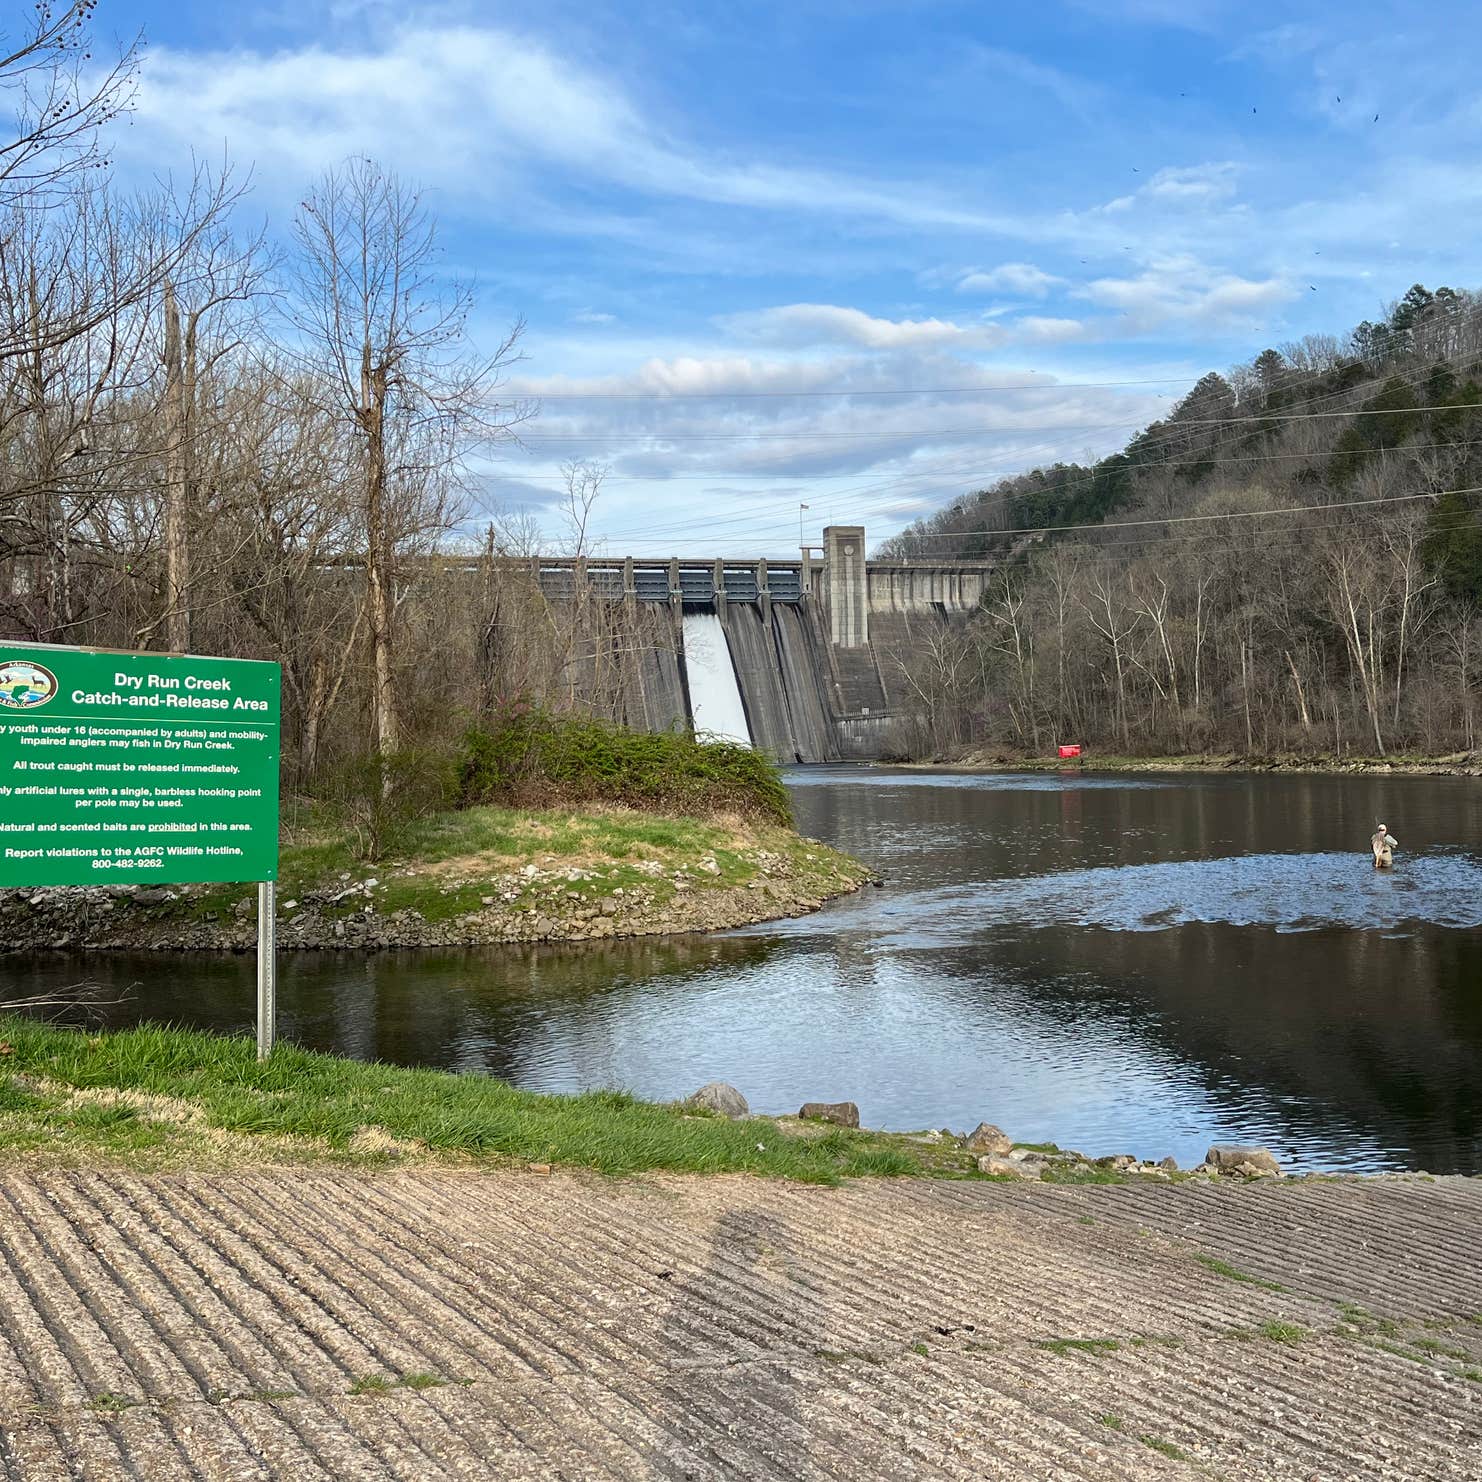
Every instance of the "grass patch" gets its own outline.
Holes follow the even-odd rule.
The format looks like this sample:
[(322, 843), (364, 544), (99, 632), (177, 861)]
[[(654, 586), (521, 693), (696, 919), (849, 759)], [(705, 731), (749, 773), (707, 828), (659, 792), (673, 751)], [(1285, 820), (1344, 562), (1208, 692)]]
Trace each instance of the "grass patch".
[(1262, 1323), (1257, 1330), (1259, 1336), (1270, 1341), (1287, 1344), (1297, 1344), (1307, 1339), (1310, 1335), (1307, 1329), (1299, 1325), (1272, 1319)]
[(46, 1104), (45, 1099), (33, 1091), (18, 1084), (12, 1075), (0, 1076), (0, 1115), (11, 1112), (33, 1112)]
[(1348, 1302), (1339, 1302), (1338, 1306), (1341, 1315), (1347, 1324), (1351, 1324), (1357, 1335), (1362, 1336), (1380, 1335), (1387, 1337), (1399, 1337), (1401, 1328), (1396, 1321), (1390, 1318), (1375, 1315), (1360, 1305)]
[(1119, 1433), (1123, 1432), (1125, 1428), (1122, 1419), (1113, 1413), (1106, 1413), (1096, 1417), (1099, 1424)]
[(1214, 1274), (1239, 1283), (1252, 1285), (1261, 1289), (1276, 1292), (1282, 1292), (1286, 1290), (1281, 1284), (1257, 1277), (1242, 1271), (1222, 1259), (1201, 1253), (1196, 1253), (1194, 1259)]
[[(617, 1090), (562, 1097), (522, 1091), (490, 1077), (351, 1061), (282, 1043), (268, 1063), (258, 1063), (252, 1041), (151, 1025), (95, 1035), (14, 1017), (0, 1021), (0, 1035), (12, 1042), (14, 1068), (49, 1090), (0, 1117), (0, 1154), (47, 1153), (60, 1160), (168, 1167), (205, 1160), (218, 1163), (338, 1161), (362, 1165), (397, 1160), (557, 1164), (622, 1176), (656, 1169), (703, 1173), (747, 1172), (829, 1184), (845, 1177), (929, 1174), (936, 1170), (905, 1139), (889, 1134), (833, 1128), (822, 1138), (794, 1136), (769, 1119), (735, 1122), (687, 1114), (681, 1107), (645, 1103)], [(382, 1130), (392, 1146), (364, 1151), (355, 1138), (368, 1127)], [(117, 1097), (144, 1108), (139, 1116), (85, 1103)]]
[[(412, 909), (429, 922), (446, 922), (482, 910), (485, 897), (496, 895), (502, 910), (555, 917), (627, 894), (663, 906), (676, 898), (676, 874), (691, 892), (747, 886), (767, 874), (782, 874), (821, 899), (857, 884), (870, 873), (864, 866), (828, 846), (799, 837), (790, 827), (765, 819), (662, 816), (616, 805), (531, 812), (495, 804), (431, 813), (409, 824), (376, 864), (362, 861), (356, 823), (340, 809), (316, 802), (291, 809), (280, 853), (278, 901), (289, 918), (311, 905), (325, 923), (346, 919), (370, 906), (381, 916)], [(184, 887), (176, 900), (140, 908), (120, 899), (114, 925), (127, 927), (252, 921), (234, 914), (239, 904), (255, 900), (242, 885)], [(777, 857), (783, 863), (757, 860), (758, 851)], [(533, 879), (522, 874), (532, 864), (540, 874)]]
[(1186, 1452), (1171, 1442), (1148, 1434), (1141, 1434), (1138, 1439), (1146, 1446), (1173, 1460), (1184, 1461), (1190, 1460)]
[(1117, 1170), (1097, 1167), (1093, 1165), (1071, 1165), (1059, 1166), (1051, 1165), (1042, 1170), (1040, 1177), (1042, 1182), (1066, 1185), (1120, 1185), (1130, 1181), (1127, 1175)]
[(1424, 1354), (1416, 1352), (1400, 1343), (1390, 1341), (1383, 1339), (1373, 1339), (1371, 1345), (1379, 1350), (1412, 1362), (1429, 1366), (1430, 1362), (1429, 1358)]
[(1115, 1339), (1088, 1339), (1061, 1338), (1036, 1342), (1036, 1347), (1063, 1357), (1071, 1352), (1077, 1352), (1098, 1355), (1119, 1351), (1121, 1346), (1120, 1341)]
[(352, 1396), (360, 1396), (389, 1393), (395, 1386), (395, 1382), (385, 1375), (373, 1373), (364, 1376), (354, 1382), (347, 1392)]
[(89, 1408), (98, 1413), (105, 1414), (117, 1414), (140, 1405), (141, 1401), (111, 1391), (104, 1391), (89, 1401)]

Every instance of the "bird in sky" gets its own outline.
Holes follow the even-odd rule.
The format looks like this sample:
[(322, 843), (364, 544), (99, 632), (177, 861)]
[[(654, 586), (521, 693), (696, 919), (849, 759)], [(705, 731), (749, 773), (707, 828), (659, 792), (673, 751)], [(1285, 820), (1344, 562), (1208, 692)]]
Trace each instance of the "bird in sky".
[(1316, 292), (1317, 290), (1316, 285), (1309, 285), (1310, 291)]
[(1376, 113), (1373, 118), (1373, 122), (1378, 122), (1380, 117), (1380, 113)]

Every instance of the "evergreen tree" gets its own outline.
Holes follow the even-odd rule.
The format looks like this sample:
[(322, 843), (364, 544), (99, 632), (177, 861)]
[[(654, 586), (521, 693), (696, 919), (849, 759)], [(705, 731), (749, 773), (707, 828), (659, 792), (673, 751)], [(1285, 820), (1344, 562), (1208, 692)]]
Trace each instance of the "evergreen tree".
[(1437, 574), (1449, 596), (1454, 600), (1482, 607), (1482, 519), (1466, 494), (1452, 492), (1441, 496), (1430, 514), (1423, 552), (1427, 563)]

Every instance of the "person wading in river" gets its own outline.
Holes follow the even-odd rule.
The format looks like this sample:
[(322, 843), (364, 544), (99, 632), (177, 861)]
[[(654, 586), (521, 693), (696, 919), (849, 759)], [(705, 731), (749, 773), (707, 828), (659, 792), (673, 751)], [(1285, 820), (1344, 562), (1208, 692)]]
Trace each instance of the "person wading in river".
[(1371, 845), (1374, 857), (1374, 868), (1378, 869), (1391, 867), (1393, 862), (1392, 851), (1398, 847), (1398, 841), (1387, 833), (1387, 825), (1379, 823), (1371, 840)]

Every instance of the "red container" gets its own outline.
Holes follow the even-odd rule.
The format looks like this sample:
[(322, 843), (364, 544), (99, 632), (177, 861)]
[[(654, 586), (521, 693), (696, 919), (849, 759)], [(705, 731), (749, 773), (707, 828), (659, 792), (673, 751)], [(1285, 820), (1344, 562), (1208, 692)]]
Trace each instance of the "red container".
[(1062, 744), (1057, 747), (1059, 759), (1076, 759), (1081, 756), (1082, 748), (1081, 744)]

